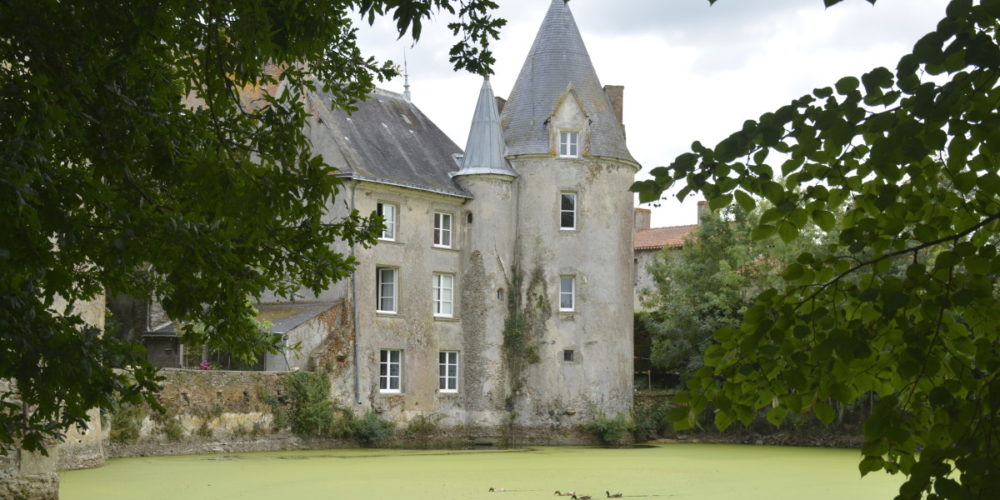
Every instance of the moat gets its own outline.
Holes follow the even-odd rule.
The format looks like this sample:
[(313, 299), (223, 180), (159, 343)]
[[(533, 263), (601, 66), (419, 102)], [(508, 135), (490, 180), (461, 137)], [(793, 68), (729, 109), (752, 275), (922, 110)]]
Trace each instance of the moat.
[[(892, 498), (900, 485), (900, 478), (876, 473), (861, 480), (857, 467), (859, 453), (855, 450), (683, 443), (671, 443), (624, 449), (577, 447), (543, 447), (503, 450), (420, 450), (352, 449), (149, 457), (110, 460), (100, 468), (61, 472), (60, 498), (67, 500), (181, 499), (186, 500), (363, 498), (448, 499), (505, 498), (552, 498), (556, 489), (605, 499), (605, 492), (622, 493), (625, 498), (655, 498), (771, 500), (808, 498), (814, 500), (850, 498), (854, 500)], [(489, 488), (504, 491), (490, 494)]]

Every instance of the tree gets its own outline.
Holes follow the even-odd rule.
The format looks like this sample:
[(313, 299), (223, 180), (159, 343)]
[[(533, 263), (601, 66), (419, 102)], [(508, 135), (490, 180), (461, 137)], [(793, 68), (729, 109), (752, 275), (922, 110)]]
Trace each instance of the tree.
[(748, 214), (737, 206), (729, 206), (717, 213), (709, 213), (701, 216), (697, 230), (687, 237), (681, 249), (664, 248), (648, 267), (656, 287), (643, 294), (643, 301), (651, 310), (642, 322), (653, 334), (651, 356), (654, 364), (685, 379), (703, 366), (702, 358), (706, 348), (712, 344), (712, 333), (723, 327), (737, 327), (746, 309), (757, 292), (778, 285), (781, 270), (801, 252), (816, 246), (818, 242), (807, 237), (789, 244), (751, 239), (750, 234), (760, 215), (758, 209)]
[[(705, 356), (705, 367), (690, 381), (672, 417), (681, 427), (712, 400), (717, 426), (724, 427), (737, 418), (747, 422), (758, 409), (767, 407), (770, 420), (779, 424), (788, 412), (812, 411), (827, 423), (833, 418), (830, 401), (850, 402), (864, 393), (876, 393), (880, 400), (866, 424), (861, 473), (882, 470), (906, 474), (899, 498), (984, 498), (1000, 489), (1000, 325), (997, 282), (1000, 265), (996, 237), (1000, 215), (1000, 118), (998, 114), (1000, 58), (997, 36), (1000, 0), (952, 0), (936, 30), (921, 38), (894, 69), (876, 68), (859, 78), (847, 77), (753, 120), (711, 149), (698, 143), (668, 166), (654, 170), (655, 179), (634, 185), (643, 200), (655, 199), (666, 188), (683, 179), (681, 197), (700, 190), (715, 208), (735, 201), (749, 211), (763, 198), (772, 204), (754, 229), (755, 238), (793, 241), (810, 219), (825, 230), (839, 230), (839, 238), (820, 252), (803, 254), (783, 272), (784, 284), (759, 294), (738, 327), (719, 330)], [(902, 277), (890, 271), (894, 261), (906, 267)], [(837, 209), (845, 212), (839, 222), (832, 214)], [(780, 152), (779, 164), (767, 161)]]
[[(291, 3), (265, 0), (166, 0), (162, 1), (16, 0), (0, 3), (0, 255), (0, 378), (8, 381), (0, 397), (0, 446), (38, 450), (70, 425), (85, 425), (87, 409), (111, 406), (117, 399), (155, 404), (156, 376), (138, 346), (104, 335), (84, 323), (73, 307), (108, 290), (140, 297), (156, 296), (173, 319), (204, 327), (182, 332), (187, 340), (248, 358), (274, 346), (275, 339), (254, 327), (252, 301), (269, 289), (287, 297), (297, 287), (319, 290), (350, 273), (356, 261), (331, 249), (333, 241), (371, 245), (381, 222), (354, 212), (342, 220), (324, 220), (325, 209), (338, 191), (334, 170), (311, 151), (302, 130), (308, 116), (301, 100), (306, 92), (319, 88), (332, 94), (337, 107), (347, 109), (374, 88), (374, 82), (396, 74), (393, 64), (364, 56), (356, 45), (354, 15), (369, 21), (392, 14), (400, 34), (419, 38), (422, 21), (441, 11), (457, 16), (450, 28), (459, 38), (451, 54), (456, 67), (487, 75), (492, 57), (486, 45), (504, 22), (490, 16), (496, 4), (489, 0), (305, 0)], [(282, 92), (272, 92), (280, 79)]]

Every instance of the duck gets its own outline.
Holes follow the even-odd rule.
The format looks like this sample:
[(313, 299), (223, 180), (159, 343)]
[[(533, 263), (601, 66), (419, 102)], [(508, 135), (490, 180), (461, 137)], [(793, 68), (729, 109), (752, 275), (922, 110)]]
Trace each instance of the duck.
[(560, 496), (574, 496), (576, 492), (571, 491), (565, 492), (561, 492), (557, 489), (554, 494)]
[(572, 497), (575, 500), (591, 500), (591, 496), (588, 495), (578, 496), (574, 494)]
[(623, 494), (619, 492), (619, 493), (612, 494), (608, 491), (606, 490), (607, 499), (608, 498), (622, 498), (623, 496)]
[(491, 492), (505, 492), (508, 491), (504, 488), (498, 488), (490, 487), (488, 491)]

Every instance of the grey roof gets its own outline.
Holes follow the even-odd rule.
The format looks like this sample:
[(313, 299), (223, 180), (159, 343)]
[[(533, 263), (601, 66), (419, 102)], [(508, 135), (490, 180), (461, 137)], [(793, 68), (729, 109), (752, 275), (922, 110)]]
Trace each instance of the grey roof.
[(502, 113), (501, 119), (509, 155), (550, 154), (547, 126), (547, 121), (554, 112), (561, 97), (572, 87), (590, 121), (591, 144), (589, 154), (635, 162), (626, 146), (624, 131), (598, 78), (573, 17), (564, 0), (553, 0), (549, 8)]
[(450, 178), (449, 173), (456, 169), (455, 156), (462, 153), (461, 149), (414, 105), (399, 94), (378, 89), (365, 100), (355, 104), (358, 109), (349, 115), (342, 111), (330, 109), (331, 95), (319, 91), (310, 95), (310, 104), (317, 117), (308, 133), (314, 150), (322, 155), (326, 162), (339, 170), (339, 176), (430, 191), (467, 198), (472, 197)]
[[(284, 334), (298, 327), (333, 307), (334, 303), (330, 302), (317, 302), (313, 303), (281, 303), (259, 304), (255, 306), (258, 311), (257, 320), (271, 323), (271, 332), (275, 334)], [(177, 337), (177, 326), (176, 322), (171, 322), (145, 333), (145, 337)]]
[(517, 176), (506, 160), (506, 149), (495, 99), (488, 78), (484, 79), (476, 106), (462, 163), (462, 167), (455, 175), (494, 174)]

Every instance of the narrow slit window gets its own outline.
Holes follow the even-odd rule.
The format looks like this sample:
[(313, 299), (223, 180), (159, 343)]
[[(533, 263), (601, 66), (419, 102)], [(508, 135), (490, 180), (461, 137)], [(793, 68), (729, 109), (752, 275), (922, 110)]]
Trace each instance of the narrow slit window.
[(577, 215), (577, 197), (576, 193), (568, 192), (560, 192), (560, 230), (572, 230), (576, 229)]
[(453, 393), (458, 391), (458, 351), (439, 351), (439, 391), (446, 393)]
[(376, 294), (377, 304), (376, 311), (382, 313), (398, 313), (398, 270), (394, 268), (380, 267), (376, 269), (377, 279)]
[(384, 203), (378, 203), (376, 212), (383, 220), (384, 228), (380, 234), (379, 239), (390, 241), (395, 241), (396, 229), (396, 220), (397, 208), (395, 205)]
[(439, 317), (453, 317), (454, 309), (454, 275), (439, 273), (433, 273), (433, 290), (434, 316)]
[(565, 312), (571, 312), (575, 310), (575, 276), (560, 276), (560, 295), (559, 310)]

